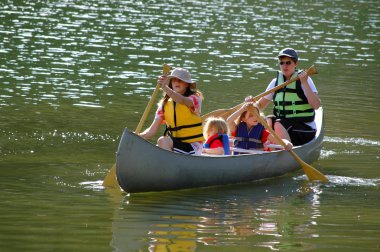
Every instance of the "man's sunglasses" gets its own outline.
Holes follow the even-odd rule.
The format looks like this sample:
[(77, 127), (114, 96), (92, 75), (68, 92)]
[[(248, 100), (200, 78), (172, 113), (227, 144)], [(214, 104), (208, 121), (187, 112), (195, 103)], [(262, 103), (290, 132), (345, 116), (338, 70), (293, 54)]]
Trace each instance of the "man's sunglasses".
[(286, 61), (282, 61), (278, 63), (281, 65), (285, 65), (283, 64), (289, 65), (293, 62), (289, 61), (284, 62)]

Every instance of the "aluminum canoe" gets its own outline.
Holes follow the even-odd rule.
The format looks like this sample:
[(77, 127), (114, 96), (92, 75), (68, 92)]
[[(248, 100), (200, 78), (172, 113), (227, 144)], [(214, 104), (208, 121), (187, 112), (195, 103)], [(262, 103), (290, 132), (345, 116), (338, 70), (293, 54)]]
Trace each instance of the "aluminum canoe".
[[(180, 154), (168, 151), (160, 148), (150, 142), (145, 140), (126, 128), (125, 129), (120, 141), (116, 157), (116, 172), (118, 183), (123, 190), (130, 193), (159, 191), (233, 184), (247, 182), (280, 176), (300, 169), (301, 167), (297, 161), (286, 151), (281, 150), (256, 154), (249, 154), (225, 156), (196, 156)], [(323, 109), (319, 108), (316, 112), (317, 133), (315, 138), (310, 142), (304, 145), (295, 147), (293, 150), (301, 159), (310, 164), (317, 160), (319, 157), (323, 142), (324, 130)]]

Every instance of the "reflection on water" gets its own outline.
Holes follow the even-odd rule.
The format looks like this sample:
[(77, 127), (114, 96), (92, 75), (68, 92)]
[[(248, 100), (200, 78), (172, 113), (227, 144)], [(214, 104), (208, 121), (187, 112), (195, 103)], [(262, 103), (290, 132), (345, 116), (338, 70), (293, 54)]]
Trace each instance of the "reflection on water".
[[(95, 191), (101, 191), (105, 189), (102, 184), (103, 182), (103, 180), (98, 180), (96, 181), (88, 181), (80, 182), (79, 184), (81, 187)], [(119, 192), (117, 192), (118, 195), (122, 194)]]
[[(360, 2), (356, 1), (334, 2), (332, 6), (322, 3), (289, 2), (285, 5), (279, 5), (274, 2), (263, 2), (259, 4), (251, 4), (246, 2), (228, 3), (221, 1), (206, 2), (194, 1), (183, 4), (158, 1), (147, 3), (131, 1), (110, 2), (102, 1), (91, 1), (81, 2), (73, 1), (42, 3), (31, 1), (24, 1), (24, 3), (7, 2), (0, 10), (2, 40), (0, 42), (1, 53), (4, 60), (1, 67), (4, 90), (0, 98), (0, 106), (14, 106), (17, 99), (23, 97), (26, 104), (33, 104), (45, 102), (53, 106), (60, 106), (61, 100), (68, 100), (73, 104), (84, 104), (103, 107), (112, 96), (120, 96), (118, 85), (125, 89), (124, 97), (151, 91), (134, 87), (147, 85), (156, 74), (151, 71), (166, 61), (171, 62), (175, 65), (185, 65), (194, 70), (195, 78), (207, 83), (218, 81), (229, 82), (239, 79), (258, 79), (264, 73), (275, 70), (274, 53), (284, 46), (284, 41), (292, 41), (292, 46), (300, 50), (302, 61), (308, 64), (315, 63), (319, 65), (328, 64), (338, 60), (347, 65), (368, 67), (377, 59), (378, 50), (373, 50), (371, 45), (377, 43), (379, 31), (376, 25), (379, 19), (376, 9), (367, 6), (377, 6), (375, 1)], [(286, 13), (285, 17), (278, 13)]]
[[(319, 195), (323, 191), (316, 185), (300, 185), (293, 181), (286, 179), (277, 184), (267, 183), (259, 183), (254, 186), (235, 186), (223, 191), (222, 197), (218, 189), (212, 189), (190, 190), (185, 193), (177, 192), (160, 194), (158, 198), (151, 195), (128, 196), (117, 212), (113, 224), (113, 236), (112, 245), (119, 250), (130, 250), (147, 246), (150, 251), (195, 251), (208, 245), (219, 247), (238, 247), (243, 251), (257, 247), (264, 247), (276, 250), (284, 246), (283, 242), (288, 240), (290, 236), (296, 236), (302, 239), (319, 236), (318, 230), (314, 228), (321, 214), (320, 209)], [(295, 242), (288, 245), (306, 248), (312, 245)], [(131, 234), (131, 229), (138, 230), (138, 235)]]
[[(196, 190), (187, 190), (178, 192), (154, 193), (124, 196), (119, 207), (116, 211), (112, 226), (113, 238), (111, 243), (114, 249), (122, 251), (145, 248), (150, 251), (208, 251), (207, 246), (229, 248), (236, 250), (247, 251), (257, 248), (266, 248), (273, 250), (297, 248), (303, 250), (315, 249), (321, 245), (314, 245), (313, 240), (317, 239), (319, 243), (328, 246), (335, 244), (339, 247), (344, 245), (344, 241), (338, 242), (325, 233), (326, 228), (334, 223), (329, 217), (332, 213), (325, 203), (334, 204), (334, 202), (326, 202), (327, 198), (323, 197), (324, 191), (342, 187), (349, 191), (355, 187), (362, 187), (377, 188), (380, 184), (380, 179), (365, 179), (334, 176), (329, 176), (330, 182), (326, 185), (305, 182), (305, 177), (301, 176), (295, 180), (283, 179), (267, 182), (261, 182), (251, 185), (224, 187), (222, 191), (217, 188), (212, 188)], [(347, 235), (356, 236), (349, 231), (351, 227), (338, 224), (340, 228), (345, 230)], [(344, 207), (344, 203), (335, 203), (338, 208)], [(352, 204), (356, 205), (358, 200), (353, 200)], [(374, 226), (371, 230), (376, 232)], [(335, 193), (331, 191), (326, 194)]]
[(19, 160), (25, 157), (29, 157), (31, 159), (41, 159), (50, 152), (52, 147), (56, 151), (67, 151), (68, 146), (72, 146), (76, 149), (80, 149), (89, 144), (94, 147), (98, 145), (100, 146), (108, 142), (117, 142), (116, 137), (105, 134), (96, 134), (88, 132), (83, 132), (63, 131), (55, 129), (52, 131), (36, 131), (27, 133), (13, 130), (12, 131), (0, 130), (2, 139), (6, 139), (6, 143), (2, 144), (0, 150), (0, 154), (4, 160), (7, 159), (11, 160), (17, 156)]

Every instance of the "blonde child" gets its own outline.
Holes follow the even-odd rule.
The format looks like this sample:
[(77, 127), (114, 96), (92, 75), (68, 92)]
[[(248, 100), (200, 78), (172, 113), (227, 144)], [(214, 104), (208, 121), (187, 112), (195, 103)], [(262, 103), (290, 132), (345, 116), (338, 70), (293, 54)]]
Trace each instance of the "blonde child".
[(207, 154), (226, 155), (230, 154), (229, 142), (228, 138), (229, 130), (227, 125), (224, 119), (220, 118), (211, 117), (207, 119), (207, 120), (204, 126), (203, 131), (204, 136), (207, 140), (203, 146), (203, 152)]
[[(232, 133), (231, 135), (235, 137), (234, 147), (244, 149), (251, 149), (266, 150), (265, 145), (269, 143), (278, 143), (276, 140), (264, 126), (260, 123), (255, 115), (248, 111), (248, 106), (253, 106), (257, 111), (257, 113), (261, 115), (260, 111), (254, 103), (250, 102), (244, 104), (241, 108), (227, 118), (227, 122), (229, 127)], [(288, 150), (292, 149), (293, 146), (291, 142), (286, 139), (283, 139), (286, 145), (285, 149)], [(241, 153), (235, 152), (236, 155)]]

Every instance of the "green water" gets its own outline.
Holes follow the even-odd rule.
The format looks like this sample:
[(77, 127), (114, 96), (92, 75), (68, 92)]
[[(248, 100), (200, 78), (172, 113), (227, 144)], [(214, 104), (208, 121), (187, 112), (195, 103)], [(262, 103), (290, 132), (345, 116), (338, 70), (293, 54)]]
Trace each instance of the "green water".
[[(302, 251), (376, 251), (380, 249), (380, 198), (379, 189), (380, 181), (379, 84), (379, 66), (380, 4), (376, 1), (182, 1), (16, 1), (7, 0), (0, 3), (0, 186), (0, 251), (269, 251), (273, 250)], [(132, 129), (136, 127), (154, 89), (163, 63), (189, 68), (204, 94), (203, 113), (236, 105), (248, 95), (256, 95), (263, 92), (277, 69), (276, 53), (288, 45), (299, 51), (302, 69), (315, 64), (320, 72), (313, 77), (325, 110), (326, 130), (321, 157), (313, 166), (328, 176), (330, 184), (309, 184), (301, 171), (284, 177), (253, 184), (171, 192), (128, 195), (102, 189), (101, 182), (113, 163), (119, 139), (125, 126)], [(145, 126), (153, 119), (152, 110)]]

